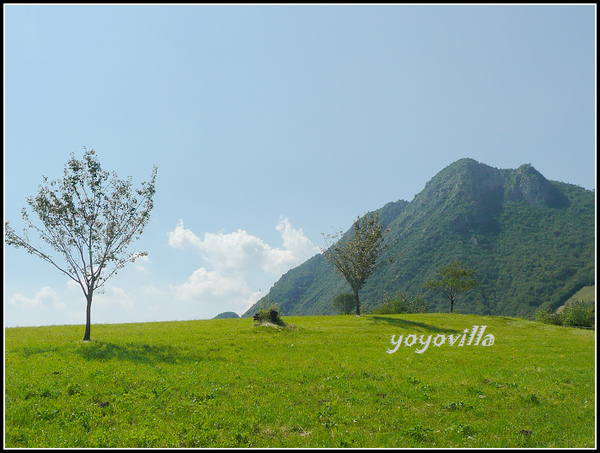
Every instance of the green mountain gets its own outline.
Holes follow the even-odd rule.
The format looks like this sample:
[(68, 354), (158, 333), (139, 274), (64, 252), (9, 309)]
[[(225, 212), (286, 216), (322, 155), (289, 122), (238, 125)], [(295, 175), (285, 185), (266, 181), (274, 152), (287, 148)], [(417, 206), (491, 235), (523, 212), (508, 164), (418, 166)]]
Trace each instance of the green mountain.
[[(423, 288), (425, 281), (434, 277), (439, 268), (457, 260), (476, 270), (481, 286), (457, 298), (454, 312), (486, 315), (529, 316), (541, 305), (557, 308), (582, 287), (595, 284), (595, 192), (574, 185), (548, 180), (528, 163), (516, 169), (497, 169), (470, 159), (462, 159), (445, 168), (432, 178), (411, 202), (401, 201), (388, 203), (379, 210), (389, 246), (382, 258), (382, 264), (360, 291), (362, 305), (374, 308), (382, 303), (384, 294), (401, 291), (411, 297), (422, 296), (433, 313), (449, 311), (449, 303), (441, 294)], [(349, 285), (320, 254), (284, 274), (267, 295), (241, 316), (252, 316), (267, 300), (275, 302), (283, 315), (303, 315), (334, 314), (332, 300), (338, 293), (351, 291)]]
[(228, 312), (223, 312), (219, 314), (213, 318), (211, 319), (225, 319), (238, 318), (240, 317), (237, 313), (230, 311), (226, 311)]

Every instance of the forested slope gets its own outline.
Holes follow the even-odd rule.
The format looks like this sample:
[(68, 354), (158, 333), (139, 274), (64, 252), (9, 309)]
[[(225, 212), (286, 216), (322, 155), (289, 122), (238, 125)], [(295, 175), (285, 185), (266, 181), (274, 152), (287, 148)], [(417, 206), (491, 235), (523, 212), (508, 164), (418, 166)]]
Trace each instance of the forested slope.
[[(548, 180), (528, 163), (516, 169), (497, 169), (470, 159), (462, 159), (441, 170), (411, 202), (402, 201), (392, 202), (379, 209), (383, 225), (389, 230), (386, 236), (389, 246), (376, 273), (372, 275), (360, 293), (362, 304), (373, 307), (382, 304), (384, 293), (404, 292), (410, 297), (423, 296), (433, 312), (448, 310), (447, 301), (439, 294), (424, 290), (423, 285), (441, 267), (457, 260), (477, 271), (480, 286), (459, 298), (455, 306), (455, 312), (515, 316), (527, 316), (544, 303), (555, 309), (582, 287), (595, 284), (595, 192), (574, 185)], [(349, 286), (319, 254), (286, 273), (271, 289), (267, 298), (279, 305), (284, 315), (334, 314), (331, 300), (341, 292), (349, 292)], [(252, 316), (264, 300), (251, 307), (243, 316)]]

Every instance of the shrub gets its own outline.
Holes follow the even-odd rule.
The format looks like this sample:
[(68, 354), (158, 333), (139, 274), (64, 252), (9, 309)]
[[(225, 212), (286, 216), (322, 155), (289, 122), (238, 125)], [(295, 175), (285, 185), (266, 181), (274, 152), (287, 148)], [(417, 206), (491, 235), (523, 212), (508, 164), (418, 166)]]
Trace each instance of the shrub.
[(536, 311), (534, 315), (534, 319), (539, 322), (556, 325), (563, 325), (562, 319), (562, 315), (559, 313), (554, 313), (547, 307), (542, 307)]
[(583, 301), (578, 301), (567, 304), (563, 309), (561, 313), (552, 313), (548, 307), (542, 307), (535, 312), (535, 320), (544, 323), (556, 325), (582, 327), (592, 327), (594, 324), (594, 305)]
[(340, 293), (333, 299), (332, 304), (340, 314), (350, 314), (355, 310), (356, 306), (356, 302), (354, 294), (350, 293)]
[(375, 308), (370, 312), (373, 314), (388, 314), (411, 313), (425, 313), (428, 311), (428, 307), (424, 300), (420, 297), (416, 297), (410, 301), (405, 293), (399, 292), (394, 295), (386, 294), (384, 296), (384, 300), (383, 304)]
[(259, 323), (266, 322), (270, 322), (277, 325), (285, 326), (285, 322), (281, 319), (280, 314), (280, 310), (271, 300), (271, 304), (268, 308), (264, 308), (261, 303), (261, 306), (258, 312), (252, 318)]
[(565, 306), (561, 314), (563, 325), (582, 327), (592, 327), (594, 324), (594, 305), (583, 301), (576, 301)]

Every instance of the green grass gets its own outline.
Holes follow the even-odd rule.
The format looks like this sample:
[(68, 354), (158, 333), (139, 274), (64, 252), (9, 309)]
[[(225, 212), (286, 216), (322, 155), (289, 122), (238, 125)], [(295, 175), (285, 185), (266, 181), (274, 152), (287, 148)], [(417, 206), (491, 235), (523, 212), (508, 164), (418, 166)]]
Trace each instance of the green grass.
[[(92, 325), (92, 342), (80, 342), (83, 326), (65, 326), (5, 329), (5, 447), (416, 447), (595, 447), (595, 332), (548, 325), (513, 318), (439, 314), (283, 317), (296, 328), (252, 327), (252, 318), (134, 324)], [(484, 325), (495, 338), (493, 346), (431, 346), (420, 355), (404, 345), (389, 355), (391, 335), (458, 333), (475, 325)]]
[(572, 297), (568, 299), (567, 303), (579, 301), (590, 302), (595, 302), (595, 285), (590, 286), (586, 286), (581, 289), (575, 293)]

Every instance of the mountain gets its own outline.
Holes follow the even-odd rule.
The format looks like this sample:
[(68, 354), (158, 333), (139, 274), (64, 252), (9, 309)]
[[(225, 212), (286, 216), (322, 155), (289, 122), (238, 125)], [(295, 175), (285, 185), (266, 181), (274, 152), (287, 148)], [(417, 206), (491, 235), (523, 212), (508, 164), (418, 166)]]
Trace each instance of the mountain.
[(225, 312), (223, 312), (219, 314), (213, 318), (211, 319), (225, 319), (238, 318), (240, 317), (237, 313), (229, 311)]
[[(405, 292), (409, 297), (422, 296), (428, 304), (431, 312), (449, 311), (449, 304), (441, 294), (423, 288), (425, 281), (434, 277), (439, 268), (457, 260), (476, 271), (480, 287), (457, 297), (455, 312), (486, 315), (529, 316), (541, 305), (557, 308), (582, 287), (595, 284), (595, 192), (574, 185), (548, 180), (528, 163), (516, 169), (498, 169), (466, 158), (449, 165), (432, 178), (410, 203), (402, 200), (389, 203), (378, 210), (383, 226), (388, 229), (386, 236), (389, 246), (381, 258), (383, 263), (362, 288), (360, 294), (362, 305), (374, 308), (382, 303), (385, 293)], [(274, 284), (269, 293), (241, 316), (251, 316), (268, 300), (275, 302), (283, 315), (306, 315), (331, 314), (335, 312), (331, 302), (338, 293), (351, 291), (349, 285), (319, 253), (285, 274)]]

